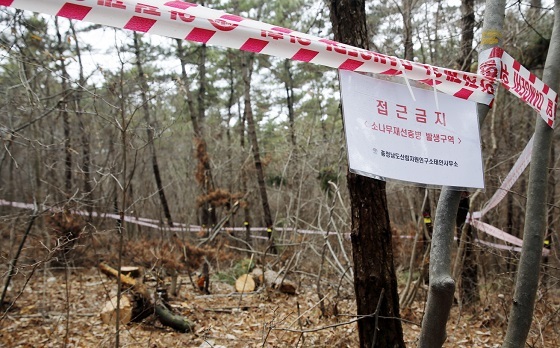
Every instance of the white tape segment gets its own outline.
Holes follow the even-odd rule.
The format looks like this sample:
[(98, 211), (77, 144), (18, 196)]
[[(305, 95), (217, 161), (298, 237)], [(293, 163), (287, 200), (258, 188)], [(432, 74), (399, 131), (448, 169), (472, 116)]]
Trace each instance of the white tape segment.
[[(475, 220), (472, 225), (478, 229), (491, 235), (509, 242), (515, 245), (515, 247), (499, 244), (487, 242), (479, 239), (474, 240), (477, 243), (501, 250), (521, 251), (520, 245), (522, 244), (522, 240), (485, 223)], [(195, 225), (190, 225), (179, 223), (174, 223), (174, 227), (163, 227), (160, 221), (146, 218), (129, 216), (125, 215), (124, 221), (134, 224), (160, 230), (165, 230), (175, 232), (199, 232), (203, 227)], [(288, 228), (290, 227), (276, 228), (275, 226), (274, 230), (280, 232), (289, 232), (307, 235), (320, 235), (325, 236), (338, 234), (337, 232), (333, 232)], [(17, 202), (13, 202), (0, 199), (0, 206), (7, 206), (24, 209), (32, 210), (36, 210), (36, 205), (32, 204)], [(119, 214), (91, 212), (91, 217), (108, 218), (118, 220), (121, 218)], [(223, 227), (224, 232), (237, 232), (246, 231), (247, 227)], [(261, 227), (250, 227), (250, 232), (265, 232), (269, 228)], [(41, 210), (47, 210), (52, 212), (63, 211), (63, 209), (42, 206)], [(72, 210), (71, 213), (83, 216), (89, 216), (90, 212)], [(395, 236), (401, 239), (414, 239), (414, 236), (408, 235)], [(254, 239), (269, 239), (266, 236), (250, 235)], [(344, 238), (350, 240), (350, 233), (341, 233)], [(543, 249), (543, 256), (549, 256), (549, 249)]]
[(423, 82), (445, 93), (461, 98), (489, 105), (493, 99), (495, 79), (460, 71), (435, 67), (388, 56), (280, 27), (211, 9), (195, 4), (179, 1), (153, 0), (140, 2), (132, 0), (0, 0), (1, 5), (105, 25), (153, 34), (270, 55), (293, 60), (318, 64), (340, 69), (390, 75), (406, 75), (407, 78)]
[(479, 219), (483, 216), (490, 210), (500, 203), (501, 201), (506, 195), (517, 180), (527, 167), (531, 160), (532, 149), (534, 136), (531, 138), (514, 165), (504, 180), (501, 185), (495, 193), (485, 205), (481, 211), (473, 213), (473, 218)]

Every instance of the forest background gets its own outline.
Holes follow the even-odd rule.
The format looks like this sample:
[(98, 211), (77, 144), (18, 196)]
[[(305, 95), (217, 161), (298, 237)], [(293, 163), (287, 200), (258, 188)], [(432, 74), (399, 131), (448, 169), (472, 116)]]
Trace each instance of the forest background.
[[(15, 282), (27, 280), (38, 267), (54, 267), (52, 263), (88, 267), (124, 255), (126, 262), (143, 263), (146, 267), (165, 262), (163, 243), (169, 246), (174, 237), (197, 246), (200, 235), (170, 230), (182, 223), (211, 229), (219, 225), (234, 227), (264, 227), (251, 233), (265, 239), (273, 235), (280, 256), (274, 262), (296, 275), (319, 273), (317, 291), (321, 293), (321, 275), (351, 289), (349, 243), (340, 236), (350, 230), (349, 196), (346, 187), (347, 162), (336, 71), (329, 68), (97, 26), (2, 8), (0, 79), (0, 121), (3, 149), (0, 159), (0, 199), (56, 207), (65, 211), (110, 212), (160, 221), (160, 230), (132, 223), (123, 225), (124, 252), (119, 250), (117, 221), (38, 210), (30, 216), (30, 212), (2, 206), (2, 267), (7, 270), (28, 225), (33, 227)], [(475, 40), (472, 66), (460, 66), (461, 10), (459, 1), (371, 1), (367, 8), (373, 51), (404, 58), (406, 42), (412, 42), (413, 60), (437, 66), (476, 71), (476, 55), (485, 2), (474, 0)], [(482, 132), (486, 190), (477, 194), (471, 205), (477, 211), (494, 193), (533, 133), (535, 112), (501, 88)], [(422, 292), (408, 295), (409, 278), (421, 285), (424, 249), (439, 191), (387, 183), (387, 194), (397, 250), (395, 261), (403, 287), (408, 284), (404, 298), (421, 300)], [(551, 33), (553, 17), (550, 2), (533, 0), (507, 2), (503, 48), (537, 76), (541, 76)], [(207, 1), (203, 5), (322, 37), (332, 37), (327, 5), (321, 1), (284, 0), (271, 2), (255, 1)], [(510, 294), (518, 254), (474, 244), (474, 263), (478, 265), (478, 293)], [(558, 290), (558, 237), (557, 150), (553, 147), (551, 157), (547, 246), (552, 252), (544, 267), (540, 294)], [(487, 222), (515, 236), (522, 237), (527, 177), (524, 173), (501, 204), (486, 215)], [(266, 250), (266, 243), (237, 231), (228, 251), (252, 248)], [(296, 233), (293, 229), (337, 232), (333, 237)], [(410, 263), (416, 233), (422, 234), (422, 249)], [(139, 250), (154, 243), (161, 249), (151, 256)], [(480, 233), (476, 236), (485, 241), (502, 243)], [(184, 267), (188, 272), (198, 268), (196, 264)], [(229, 265), (233, 267), (240, 258), (233, 257)], [(204, 238), (209, 231), (197, 229)]]

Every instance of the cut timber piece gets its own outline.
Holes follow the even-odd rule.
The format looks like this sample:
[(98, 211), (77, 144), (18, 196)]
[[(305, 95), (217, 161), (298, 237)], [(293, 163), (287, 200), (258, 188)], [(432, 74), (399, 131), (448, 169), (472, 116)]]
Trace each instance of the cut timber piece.
[[(107, 325), (114, 325), (116, 321), (117, 311), (116, 309), (117, 305), (117, 298), (116, 296), (107, 301), (103, 309), (100, 314), (102, 322)], [(120, 323), (124, 325), (128, 324), (132, 318), (132, 309), (131, 300), (126, 296), (121, 296), (120, 303), (119, 302), (120, 310)]]
[(235, 284), (235, 288), (237, 292), (242, 293), (253, 292), (255, 289), (255, 282), (250, 274), (243, 274), (236, 280)]
[(255, 283), (257, 287), (263, 284), (264, 279), (263, 270), (260, 268), (254, 268), (250, 274), (255, 282)]
[(133, 278), (137, 278), (141, 277), (142, 273), (140, 267), (132, 266), (122, 266), (121, 269), (121, 273), (128, 276)]
[[(134, 279), (121, 273), (120, 278), (123, 288), (131, 290), (137, 300), (134, 304), (141, 303), (140, 313), (137, 314), (141, 316), (147, 313), (151, 313), (155, 312), (156, 316), (161, 323), (174, 329), (181, 332), (192, 331), (194, 324), (189, 321), (185, 318), (179, 315), (174, 314), (162, 305), (154, 302), (154, 294), (150, 293), (144, 284), (138, 282)], [(109, 276), (117, 278), (118, 276), (118, 271), (106, 264), (103, 263), (98, 266), (101, 272)], [(132, 315), (132, 310), (129, 316), (130, 318)], [(109, 320), (111, 320), (111, 316), (109, 314)], [(129, 301), (129, 304), (133, 302), (135, 301)], [(111, 307), (117, 307), (115, 305)]]
[(286, 279), (278, 273), (272, 270), (266, 270), (264, 273), (265, 284), (283, 293), (290, 294), (296, 294), (296, 285), (291, 281)]

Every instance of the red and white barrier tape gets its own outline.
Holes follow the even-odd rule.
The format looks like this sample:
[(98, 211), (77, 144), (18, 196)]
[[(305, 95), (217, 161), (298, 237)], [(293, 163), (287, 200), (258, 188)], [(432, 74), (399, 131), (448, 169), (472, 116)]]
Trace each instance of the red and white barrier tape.
[(532, 148), (533, 144), (533, 138), (532, 136), (528, 143), (520, 155), (512, 168), (496, 192), (484, 206), (482, 210), (478, 212), (474, 212), (472, 215), (472, 219), (480, 219), (490, 210), (500, 203), (523, 172), (531, 161)]
[(499, 47), (496, 47), (480, 52), (479, 61), (483, 62), (479, 67), (479, 71), (482, 75), (497, 78), (505, 88), (536, 110), (550, 127), (554, 127), (555, 120), (558, 101), (558, 94), (512, 57)]
[(259, 53), (346, 70), (392, 75), (402, 75), (408, 84), (408, 78), (423, 82), (445, 93), (461, 98), (490, 105), (493, 101), (494, 85), (500, 79), (504, 86), (540, 113), (547, 123), (552, 127), (556, 116), (557, 94), (499, 47), (480, 53), (480, 75), (413, 62), (362, 49), (280, 27), (211, 9), (195, 4), (181, 1), (151, 0), (149, 4), (133, 0), (0, 0), (0, 6), (6, 6), (136, 31)]
[[(522, 240), (512, 236), (492, 226), (476, 220), (470, 220), (473, 221), (473, 226), (499, 239), (502, 239), (515, 245), (517, 247), (512, 247), (501, 244), (492, 243), (476, 239), (474, 242), (498, 249), (504, 250), (521, 251)], [(203, 227), (195, 225), (190, 225), (178, 223), (174, 223), (175, 227), (162, 227), (161, 222), (157, 220), (130, 216), (125, 215), (124, 221), (134, 224), (160, 230), (180, 232), (199, 232)], [(286, 227), (281, 228), (277, 227), (273, 230), (280, 232), (289, 232), (307, 235), (335, 235), (339, 233), (331, 232), (301, 229)], [(17, 202), (13, 202), (0, 199), (0, 206), (9, 206), (24, 209), (33, 210), (37, 207), (33, 204)], [(121, 218), (119, 214), (91, 212), (92, 217), (107, 218), (118, 220)], [(223, 230), (227, 232), (237, 232), (246, 231), (246, 227), (224, 227)], [(264, 232), (269, 229), (265, 227), (249, 227), (250, 232)], [(91, 215), (86, 211), (72, 211), (73, 214), (85, 216)], [(402, 239), (415, 239), (412, 235), (393, 236)], [(250, 235), (254, 239), (269, 239), (266, 236)], [(61, 209), (54, 208), (40, 207), (45, 210), (57, 211), (61, 211)], [(350, 233), (341, 233), (345, 239), (350, 240)], [(543, 255), (545, 256), (549, 254), (549, 250), (544, 248)]]
[[(469, 216), (467, 218), (467, 222), (480, 231), (490, 235), (496, 238), (517, 246), (521, 247), (523, 242), (522, 240), (502, 230), (481, 221), (482, 217), (489, 211), (499, 204), (507, 194), (513, 185), (515, 183), (531, 161), (532, 149), (533, 141), (534, 137), (531, 138), (514, 165), (496, 192), (484, 206), (481, 211), (474, 212)], [(550, 250), (543, 247), (542, 256), (549, 256)], [(521, 251), (514, 248), (504, 246), (497, 248), (506, 250)], [(479, 241), (480, 243), (494, 247), (495, 247), (495, 243)]]
[(410, 79), (418, 80), (435, 87), (442, 92), (461, 98), (489, 105), (493, 99), (495, 79), (460, 71), (430, 66), (377, 53), (276, 26), (211, 9), (195, 4), (179, 1), (151, 0), (148, 5), (145, 1), (123, 0), (0, 0), (1, 5), (105, 25), (153, 34), (270, 55), (305, 62), (309, 62), (340, 69), (390, 75), (402, 75)]

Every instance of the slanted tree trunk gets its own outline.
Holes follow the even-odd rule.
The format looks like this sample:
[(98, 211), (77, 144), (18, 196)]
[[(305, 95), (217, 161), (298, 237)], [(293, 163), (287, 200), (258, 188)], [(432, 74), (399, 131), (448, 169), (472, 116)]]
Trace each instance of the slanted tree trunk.
[[(379, 315), (378, 320), (373, 316), (358, 321), (360, 347), (405, 347), (399, 313), (399, 305), (396, 276), (393, 261), (392, 237), (386, 199), (385, 182), (347, 172), (347, 178), (351, 202), (352, 228), (351, 239), (353, 251), (354, 279), (358, 315)], [(367, 31), (364, 0), (332, 0), (328, 2), (335, 40), (362, 48), (368, 48), (369, 38)]]
[[(507, 332), (502, 348), (524, 347), (531, 326), (539, 277), (543, 245), (547, 224), (547, 200), (548, 170), (550, 159), (550, 152), (554, 131), (538, 114), (536, 120), (535, 133), (530, 168), (522, 251), (519, 263), (514, 295), (509, 317)], [(560, 85), (560, 0), (555, 0), (554, 10), (555, 14), (554, 24), (548, 53), (543, 74), (543, 82), (557, 92)]]
[[(187, 95), (187, 104), (193, 128), (196, 151), (197, 165), (196, 178), (203, 195), (207, 195), (214, 190), (214, 183), (210, 164), (210, 160), (204, 135), (203, 127), (205, 115), (206, 73), (206, 45), (203, 44), (199, 49), (200, 55), (198, 64), (199, 72), (199, 84), (198, 93), (195, 97), (191, 91), (189, 80), (186, 67), (187, 63), (187, 57), (182, 40), (176, 40), (177, 44), (177, 55), (181, 63), (181, 90)], [(217, 218), (215, 210), (206, 199), (200, 207), (200, 223), (204, 226), (214, 226), (217, 222)], [(195, 109), (194, 100), (197, 99), (197, 106)]]
[(172, 218), (166, 197), (161, 177), (155, 144), (155, 125), (152, 121), (147, 92), (149, 88), (147, 82), (143, 69), (143, 59), (140, 47), (140, 36), (135, 32), (133, 37), (136, 60), (136, 65), (138, 72), (140, 87), (140, 92), (146, 125), (148, 146), (150, 150), (151, 159), (154, 176), (158, 193), (166, 221), (169, 226), (173, 226)]
[[(436, 212), (434, 231), (430, 256), (430, 284), (425, 314), (422, 323), (422, 327), (418, 348), (434, 348), (441, 347), (446, 339), (446, 325), (453, 301), (455, 282), (451, 275), (453, 238), (456, 227), (456, 217), (462, 193), (445, 186), (441, 192)], [(499, 45), (502, 40), (502, 32), (505, 10), (505, 0), (487, 0), (482, 36), (481, 51)], [(482, 123), (489, 111), (489, 106), (482, 104), (478, 104), (477, 110), (480, 124)]]
[(264, 171), (261, 159), (258, 141), (256, 131), (256, 126), (253, 115), (250, 91), (251, 78), (253, 70), (254, 54), (252, 53), (244, 53), (242, 71), (244, 86), (244, 113), (247, 123), (248, 131), (248, 135), (251, 146), (257, 177), (257, 181), (262, 203), (264, 223), (269, 230), (268, 237), (273, 246), (272, 228), (273, 224), (272, 216), (269, 203), (264, 175)]

